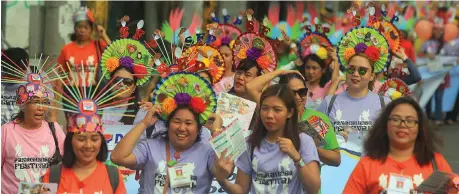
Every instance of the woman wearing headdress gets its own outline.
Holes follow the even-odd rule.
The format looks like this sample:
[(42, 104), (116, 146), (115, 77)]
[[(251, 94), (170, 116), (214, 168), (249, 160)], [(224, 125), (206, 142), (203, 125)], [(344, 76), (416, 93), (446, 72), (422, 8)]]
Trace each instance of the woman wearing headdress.
[[(64, 83), (67, 85), (76, 85), (80, 87), (95, 87), (97, 80), (101, 78), (100, 71), (100, 67), (101, 55), (107, 45), (111, 43), (110, 39), (107, 35), (105, 29), (101, 26), (96, 24), (92, 12), (87, 8), (83, 7), (73, 14), (74, 32), (71, 36), (72, 41), (63, 47), (57, 61), (61, 68), (58, 70), (62, 70), (69, 74), (69, 76), (85, 78), (86, 79), (79, 79), (80, 83)], [(55, 90), (60, 91), (68, 92), (60, 81), (57, 81)], [(102, 40), (94, 40), (90, 37), (96, 29), (96, 32)], [(51, 120), (57, 120), (57, 112), (52, 110)], [(82, 75), (81, 72), (85, 72)]]
[[(105, 128), (101, 120), (101, 112), (121, 104), (118, 102), (112, 103), (100, 100), (112, 94), (118, 95), (112, 88), (103, 88), (100, 95), (96, 95), (97, 91), (90, 91), (85, 88), (81, 96), (77, 96), (77, 90), (78, 86), (71, 86), (70, 95), (77, 98), (63, 98), (68, 105), (63, 107), (74, 113), (69, 121), (68, 133), (64, 142), (64, 151), (62, 163), (52, 166), (48, 172), (42, 178), (44, 183), (54, 183), (58, 184), (57, 193), (89, 193), (98, 192), (102, 193), (125, 194), (126, 190), (124, 185), (123, 176), (116, 166), (111, 166), (103, 163), (107, 160), (108, 154), (108, 148), (104, 133)], [(66, 79), (70, 82), (78, 82), (80, 78)]]
[[(200, 137), (202, 126), (216, 108), (216, 97), (208, 82), (195, 74), (185, 73), (175, 73), (164, 79), (157, 87), (153, 101), (156, 106), (153, 110), (149, 111), (145, 119), (134, 127), (117, 145), (112, 153), (111, 158), (114, 163), (133, 168), (142, 166), (144, 173), (144, 182), (154, 183), (144, 185), (145, 193), (167, 193), (172, 191), (181, 192), (209, 193), (213, 176), (221, 177), (223, 173), (214, 168), (214, 152), (207, 140)], [(158, 117), (166, 123), (167, 130), (154, 135), (152, 139), (139, 140), (145, 129), (151, 126), (157, 121)], [(174, 177), (185, 175), (182, 184)]]
[[(34, 183), (38, 183), (40, 178), (52, 164), (59, 163), (63, 152), (65, 135), (59, 124), (55, 122), (46, 122), (45, 120), (52, 96), (48, 91), (46, 84), (50, 83), (54, 76), (41, 70), (43, 66), (39, 64), (37, 69), (31, 69), (30, 66), (23, 70), (18, 69), (17, 73), (21, 72), (17, 78), (2, 76), (2, 82), (17, 83), (23, 83), (17, 88), (16, 99), (16, 103), (20, 110), (13, 120), (1, 126), (1, 138), (2, 156), (1, 163), (2, 193), (18, 193), (18, 186), (20, 182)], [(49, 66), (49, 68), (55, 68), (55, 66)]]

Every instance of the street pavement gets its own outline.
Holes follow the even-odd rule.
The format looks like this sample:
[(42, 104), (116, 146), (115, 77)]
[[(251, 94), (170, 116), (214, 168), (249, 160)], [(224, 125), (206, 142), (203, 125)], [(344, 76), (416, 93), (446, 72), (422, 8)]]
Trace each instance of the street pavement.
[(444, 146), (442, 152), (443, 155), (446, 159), (452, 168), (453, 172), (458, 173), (459, 173), (459, 124), (454, 124), (456, 125), (447, 125), (443, 126), (438, 130), (439, 134), (443, 139), (444, 143)]

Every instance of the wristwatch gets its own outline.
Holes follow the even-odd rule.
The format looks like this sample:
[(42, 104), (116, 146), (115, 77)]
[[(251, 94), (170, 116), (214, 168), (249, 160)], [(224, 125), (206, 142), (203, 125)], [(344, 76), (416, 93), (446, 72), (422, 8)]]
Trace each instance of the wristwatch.
[(300, 158), (300, 160), (294, 163), (297, 168), (301, 168), (305, 166), (305, 164), (302, 158)]

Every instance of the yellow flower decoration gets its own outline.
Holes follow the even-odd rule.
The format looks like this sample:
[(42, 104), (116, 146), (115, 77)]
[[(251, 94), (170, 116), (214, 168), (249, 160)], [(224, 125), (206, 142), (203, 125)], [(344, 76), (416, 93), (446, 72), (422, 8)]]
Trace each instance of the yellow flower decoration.
[(247, 50), (247, 48), (244, 48), (240, 49), (237, 55), (237, 56), (239, 59), (243, 59), (247, 58), (246, 52)]
[(167, 114), (169, 114), (177, 107), (176, 103), (174, 99), (170, 97), (165, 98), (162, 104), (162, 111)]
[(319, 58), (324, 59), (325, 59), (329, 56), (327, 56), (328, 52), (327, 51), (324, 47), (320, 47), (317, 51), (316, 54)]
[(353, 55), (355, 55), (355, 51), (354, 48), (347, 48), (344, 52), (344, 56), (346, 61), (350, 61), (349, 60)]
[(115, 57), (113, 57), (109, 58), (106, 62), (106, 65), (107, 69), (109, 72), (113, 72), (115, 69), (119, 67), (119, 59)]
[(229, 45), (231, 49), (233, 49), (235, 41), (236, 40), (232, 40)]
[(210, 66), (210, 60), (207, 58), (203, 58), (202, 57), (201, 62), (203, 62), (207, 68), (208, 67)]
[(383, 55), (388, 53), (388, 49), (386, 47), (382, 46), (379, 48), (380, 54), (382, 54)]

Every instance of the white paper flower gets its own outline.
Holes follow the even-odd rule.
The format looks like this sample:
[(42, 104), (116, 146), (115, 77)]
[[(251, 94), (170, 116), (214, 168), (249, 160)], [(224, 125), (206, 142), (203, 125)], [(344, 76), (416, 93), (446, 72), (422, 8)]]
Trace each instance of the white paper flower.
[(416, 173), (413, 177), (413, 181), (415, 185), (416, 183), (416, 186), (419, 186), (424, 180), (422, 176), (422, 173), (418, 174), (416, 176)]
[(384, 174), (381, 174), (379, 178), (379, 185), (384, 189), (388, 188), (387, 187), (387, 180), (388, 176)]
[(311, 53), (315, 53), (313, 54), (317, 53), (318, 49), (319, 51), (320, 46), (316, 44), (312, 44), (310, 47), (310, 49)]

